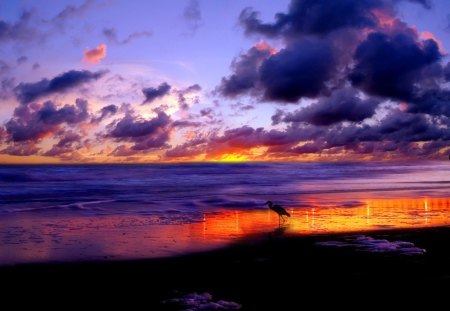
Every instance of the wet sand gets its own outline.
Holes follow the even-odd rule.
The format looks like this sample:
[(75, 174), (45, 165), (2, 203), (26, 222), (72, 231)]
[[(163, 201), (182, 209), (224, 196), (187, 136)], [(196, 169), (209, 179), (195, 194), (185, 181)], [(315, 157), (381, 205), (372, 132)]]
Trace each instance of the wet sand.
[[(185, 254), (222, 248), (249, 236), (256, 236), (275, 229), (279, 226), (278, 216), (269, 209), (236, 210), (230, 209), (216, 210), (203, 214), (203, 220), (194, 222), (185, 220), (182, 213), (173, 213), (168, 217), (133, 215), (107, 215), (44, 213), (19, 213), (0, 217), (0, 265), (43, 262), (145, 259), (149, 258), (179, 256)], [(334, 203), (344, 201), (335, 194), (329, 198), (322, 197), (318, 209), (314, 198), (308, 201), (308, 207), (288, 207), (291, 216), (282, 227), (286, 234), (300, 234), (304, 235), (345, 232), (359, 232), (375, 230), (442, 226), (450, 224), (450, 198), (404, 198), (398, 197), (394, 199), (376, 198), (367, 199), (367, 193), (361, 193), (361, 198), (354, 196), (356, 200), (345, 205)]]
[[(442, 302), (448, 298), (440, 292), (450, 288), (450, 227), (435, 227), (418, 229), (402, 229), (334, 234), (291, 235), (278, 229), (271, 232), (248, 237), (222, 249), (169, 258), (158, 258), (146, 260), (118, 261), (87, 261), (75, 263), (60, 263), (30, 264), (0, 267), (0, 275), (4, 285), (3, 302), (14, 301), (16, 307), (31, 302), (36, 306), (61, 307), (60, 301), (75, 306), (105, 307), (122, 306), (127, 309), (162, 310), (184, 310), (181, 308), (160, 302), (194, 292), (201, 293), (208, 292), (217, 300), (233, 301), (242, 305), (242, 310), (292, 310), (315, 309), (321, 307), (340, 307), (364, 309), (368, 307), (415, 306), (420, 302), (428, 306)], [(319, 243), (333, 241), (348, 241), (361, 234), (380, 240), (412, 242), (416, 247), (427, 250), (423, 255), (405, 255), (398, 252), (368, 252), (358, 248), (325, 246)], [(11, 293), (18, 293), (27, 299), (17, 300)]]

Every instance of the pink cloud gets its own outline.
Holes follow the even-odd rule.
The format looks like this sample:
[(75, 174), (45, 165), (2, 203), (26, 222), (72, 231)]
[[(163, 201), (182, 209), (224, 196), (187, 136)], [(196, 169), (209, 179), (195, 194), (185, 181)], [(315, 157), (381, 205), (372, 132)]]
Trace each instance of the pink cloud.
[(99, 62), (104, 58), (106, 57), (106, 51), (107, 47), (106, 44), (102, 43), (93, 49), (85, 49), (84, 54), (83, 61), (89, 63), (94, 64)]

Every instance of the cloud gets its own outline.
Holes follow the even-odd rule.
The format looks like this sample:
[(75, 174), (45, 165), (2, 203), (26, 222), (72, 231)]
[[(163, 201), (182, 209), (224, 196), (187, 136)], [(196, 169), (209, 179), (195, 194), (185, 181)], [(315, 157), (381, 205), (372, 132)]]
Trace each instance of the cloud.
[(200, 144), (193, 146), (187, 143), (171, 149), (166, 154), (170, 156), (183, 155), (184, 149), (187, 155), (192, 154), (198, 155), (202, 154), (208, 158), (214, 158), (221, 155), (231, 153), (245, 153), (254, 148), (266, 148), (263, 157), (279, 159), (289, 157), (297, 158), (301, 154), (319, 154), (335, 158), (353, 154), (370, 155), (386, 159), (398, 157), (425, 157), (434, 158), (439, 157), (442, 149), (450, 146), (450, 133), (444, 125), (449, 119), (431, 119), (422, 114), (403, 112), (399, 110), (392, 110), (375, 125), (351, 122), (344, 124), (340, 122), (324, 126), (307, 123), (290, 122), (284, 130), (268, 130), (246, 126), (227, 130), (221, 135), (212, 135)]
[(41, 37), (41, 33), (32, 25), (32, 21), (34, 20), (35, 16), (35, 11), (29, 10), (24, 10), (16, 23), (10, 23), (0, 19), (0, 42), (6, 42), (10, 41), (17, 42), (28, 42), (33, 41)]
[(4, 127), (0, 127), (0, 143), (1, 143), (6, 140), (7, 134), (6, 129)]
[(260, 79), (263, 90), (263, 95), (264, 99), (289, 103), (290, 102), (296, 102), (303, 97), (314, 98), (326, 89), (326, 82), (332, 77), (334, 66), (334, 57), (332, 49), (326, 42), (320, 41), (304, 41), (282, 50), (278, 53), (273, 55), (262, 64), (260, 70)]
[(58, 143), (54, 144), (51, 149), (50, 149), (44, 153), (43, 152), (43, 156), (48, 156), (53, 157), (57, 156), (60, 157), (65, 155), (70, 154), (81, 148), (82, 146), (80, 142), (82, 138), (80, 135), (71, 131), (67, 132), (62, 131), (55, 136), (59, 139)]
[(450, 82), (450, 62), (448, 63), (447, 64), (444, 69), (444, 75), (447, 82)]
[[(217, 89), (222, 96), (233, 98), (242, 95), (249, 95), (255, 97), (260, 101), (268, 101), (284, 103), (298, 103), (301, 99), (328, 96), (334, 88), (342, 88), (350, 81), (356, 87), (369, 94), (397, 99), (411, 99), (416, 92), (417, 85), (438, 81), (439, 63), (442, 56), (438, 48), (439, 43), (435, 37), (426, 36), (421, 39), (414, 27), (410, 27), (395, 16), (395, 1), (371, 0), (366, 1), (352, 0), (333, 1), (325, 0), (292, 0), (286, 13), (276, 13), (274, 23), (265, 23), (260, 20), (257, 12), (250, 8), (243, 9), (239, 18), (241, 24), (247, 34), (258, 34), (265, 37), (280, 39), (286, 46), (280, 50), (258, 49), (257, 45), (233, 60), (231, 67), (233, 73), (228, 77), (224, 77)], [(414, 1), (428, 8), (429, 1)]]
[(125, 150), (131, 152), (129, 155), (147, 151), (153, 149), (166, 148), (169, 140), (172, 129), (172, 121), (168, 115), (161, 111), (158, 111), (156, 117), (149, 120), (142, 119), (129, 114), (128, 114), (123, 118), (108, 125), (109, 130), (106, 137), (114, 139), (117, 142), (129, 142), (134, 144), (131, 147), (125, 146), (119, 148), (112, 152), (112, 155), (124, 154)]
[(15, 83), (15, 78), (9, 77), (5, 77), (7, 78), (2, 79), (0, 83), (0, 99), (6, 99), (13, 96), (13, 91)]
[(72, 124), (79, 123), (86, 120), (89, 116), (88, 111), (88, 101), (81, 99), (76, 99), (75, 105), (65, 105), (61, 108), (57, 108), (55, 103), (51, 101), (46, 101), (38, 112), (37, 110), (38, 120), (46, 124), (54, 124), (54, 125), (63, 123)]
[(195, 34), (198, 29), (202, 24), (202, 16), (200, 6), (200, 4), (198, 0), (189, 0), (189, 1), (186, 7), (184, 8), (183, 13), (183, 17), (189, 29), (189, 34)]
[(106, 44), (102, 43), (93, 49), (85, 49), (83, 59), (83, 61), (93, 64), (100, 62), (102, 59), (106, 57), (106, 52), (107, 48)]
[(377, 95), (404, 100), (411, 100), (417, 92), (416, 85), (421, 82), (423, 68), (440, 60), (441, 56), (438, 46), (434, 40), (428, 40), (421, 42), (414, 40), (414, 38), (406, 34), (401, 34), (391, 35), (379, 32), (375, 32), (370, 34), (357, 48), (355, 54), (355, 59), (356, 63), (354, 69), (349, 73), (349, 78), (353, 85), (372, 95)]
[(34, 83), (21, 83), (14, 89), (17, 99), (23, 104), (29, 103), (41, 97), (61, 92), (65, 92), (81, 85), (98, 79), (103, 76), (106, 72), (104, 71), (91, 72), (86, 70), (80, 71), (72, 70), (61, 74), (49, 80), (46, 78)]
[(67, 6), (51, 19), (50, 23), (51, 22), (60, 27), (64, 26), (65, 23), (70, 19), (80, 17), (93, 8), (95, 4), (95, 0), (85, 0), (82, 4), (78, 6), (70, 5)]
[(142, 104), (152, 103), (155, 100), (168, 94), (170, 93), (171, 87), (168, 83), (164, 82), (157, 87), (151, 87), (142, 89), (142, 91), (145, 97), (145, 99)]
[[(439, 40), (431, 33), (419, 34), (415, 27), (408, 25), (397, 16), (396, 6), (400, 1), (371, 0), (367, 1), (351, 0), (338, 1), (322, 0), (292, 0), (286, 13), (278, 12), (273, 23), (263, 22), (255, 10), (248, 8), (242, 11), (239, 20), (246, 34), (272, 39), (285, 46), (277, 50), (251, 48), (233, 60), (231, 66), (232, 74), (223, 78), (217, 90), (220, 95), (230, 98), (246, 95), (252, 97), (255, 102), (295, 103), (303, 107), (290, 113), (285, 109), (278, 109), (272, 117), (272, 125), (284, 123), (285, 130), (271, 130), (243, 127), (226, 131), (222, 136), (215, 136), (208, 141), (207, 156), (227, 152), (239, 152), (254, 148), (267, 148), (263, 157), (296, 157), (300, 154), (311, 153), (334, 157), (355, 154), (371, 155), (380, 158), (384, 152), (393, 157), (440, 157), (444, 149), (450, 146), (448, 130), (450, 122), (450, 92), (446, 83), (450, 80), (450, 65), (442, 65), (443, 49), (439, 47)], [(428, 10), (431, 6), (431, 1), (409, 1), (418, 3)], [(316, 99), (306, 105), (305, 99)], [(238, 108), (237, 104), (232, 104), (231, 108)]]
[(203, 124), (200, 122), (188, 121), (180, 120), (176, 120), (178, 121), (174, 121), (172, 125), (173, 125), (173, 127), (183, 128), (190, 127), (199, 127)]
[(233, 98), (239, 95), (246, 94), (253, 90), (257, 85), (259, 81), (259, 68), (264, 60), (272, 55), (272, 51), (270, 48), (264, 49), (254, 46), (247, 51), (247, 53), (241, 55), (233, 60), (231, 67), (233, 74), (227, 78), (223, 78), (217, 90), (222, 96)]
[(435, 116), (439, 116), (443, 115), (450, 118), (450, 91), (445, 89), (433, 89), (422, 93), (422, 94), (409, 103), (407, 107), (407, 111), (414, 113), (424, 113)]
[(192, 103), (197, 103), (199, 102), (199, 98), (198, 96), (194, 97), (190, 103), (186, 97), (186, 96), (195, 93), (200, 92), (202, 89), (200, 85), (196, 84), (194, 84), (184, 89), (176, 91), (178, 95), (178, 103), (181, 110), (185, 110), (189, 109), (189, 104)]
[(25, 56), (21, 56), (17, 58), (16, 63), (19, 65), (21, 65), (27, 62), (28, 58)]
[(38, 141), (46, 136), (56, 132), (62, 124), (73, 125), (80, 123), (87, 120), (89, 116), (88, 109), (88, 101), (81, 99), (76, 99), (75, 105), (65, 105), (59, 108), (54, 102), (48, 101), (43, 104), (37, 104), (21, 105), (14, 110), (14, 115), (5, 125), (8, 136), (8, 140), (15, 142), (34, 141)]
[(127, 36), (124, 39), (120, 40), (116, 29), (114, 28), (104, 28), (102, 32), (102, 33), (110, 43), (116, 44), (119, 45), (125, 45), (137, 39), (142, 38), (147, 38), (152, 36), (153, 34), (152, 32), (146, 31), (135, 32), (131, 33)]
[[(355, 91), (349, 88), (336, 91), (329, 97), (322, 98), (317, 102), (309, 106), (288, 114), (284, 116), (283, 120), (286, 122), (304, 122), (321, 126), (326, 126), (344, 121), (359, 122), (371, 117), (375, 114), (375, 109), (378, 105), (379, 101), (370, 98), (363, 100), (359, 96)], [(279, 123), (280, 120), (277, 113), (271, 118), (275, 123)]]
[(421, 4), (424, 8), (429, 9), (431, 9), (433, 7), (432, 2), (432, 0), (407, 0), (414, 3), (416, 3)]
[(34, 155), (39, 153), (40, 149), (37, 147), (32, 143), (15, 143), (9, 145), (5, 148), (1, 150), (0, 149), (0, 154), (6, 154), (16, 156), (27, 156)]
[(205, 138), (201, 137), (197, 137), (190, 140), (169, 150), (166, 150), (165, 157), (170, 158), (187, 158), (192, 159), (193, 157), (201, 155), (207, 151), (207, 147), (206, 143), (209, 141)]
[(92, 123), (99, 123), (103, 120), (111, 116), (115, 115), (118, 111), (119, 109), (117, 105), (111, 104), (112, 105), (104, 106), (99, 112), (99, 116), (92, 119), (91, 122)]
[(375, 26), (377, 23), (375, 16), (371, 13), (371, 9), (383, 7), (383, 1), (377, 0), (369, 0), (365, 1), (355, 0), (342, 0), (338, 1), (318, 0), (295, 0), (290, 3), (289, 8), (287, 13), (276, 13), (274, 23), (263, 23), (259, 18), (259, 13), (250, 8), (244, 9), (240, 15), (239, 20), (247, 35), (258, 34), (268, 37), (289, 36), (297, 36), (305, 34), (322, 35), (344, 28), (362, 28)]

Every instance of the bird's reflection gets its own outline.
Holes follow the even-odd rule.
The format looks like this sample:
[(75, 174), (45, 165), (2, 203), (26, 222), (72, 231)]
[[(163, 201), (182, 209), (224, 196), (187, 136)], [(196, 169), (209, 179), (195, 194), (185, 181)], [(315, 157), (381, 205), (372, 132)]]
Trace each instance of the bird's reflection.
[(275, 237), (280, 237), (284, 235), (289, 226), (287, 225), (279, 225), (279, 227), (274, 230), (270, 233), (270, 236)]

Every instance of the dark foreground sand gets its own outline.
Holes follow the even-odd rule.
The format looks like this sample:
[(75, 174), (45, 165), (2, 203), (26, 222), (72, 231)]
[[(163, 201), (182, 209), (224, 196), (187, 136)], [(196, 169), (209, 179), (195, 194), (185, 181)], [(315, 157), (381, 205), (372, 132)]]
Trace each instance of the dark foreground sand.
[[(235, 301), (242, 305), (242, 310), (313, 310), (324, 306), (365, 309), (375, 307), (388, 308), (394, 304), (403, 307), (424, 305), (428, 307), (443, 303), (443, 311), (449, 308), (450, 300), (450, 227), (372, 232), (363, 234), (376, 238), (408, 241), (427, 251), (424, 255), (407, 256), (396, 253), (378, 253), (362, 252), (350, 247), (341, 248), (318, 246), (316, 242), (341, 240), (358, 234), (344, 234), (288, 237), (276, 232), (244, 241), (227, 249), (183, 256), (175, 258), (113, 262), (85, 262), (79, 263), (20, 265), (0, 268), (1, 294), (3, 303), (13, 302), (16, 310), (29, 303), (36, 307), (51, 307), (64, 310), (70, 307), (98, 308), (107, 309), (116, 307), (126, 310), (136, 309), (149, 310), (180, 310), (180, 308), (160, 303), (164, 300), (195, 292), (199, 293), (208, 292), (217, 300)], [(13, 294), (18, 294), (20, 298), (16, 298)]]

